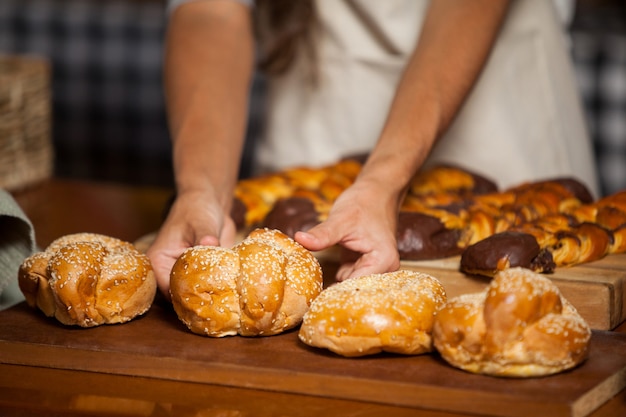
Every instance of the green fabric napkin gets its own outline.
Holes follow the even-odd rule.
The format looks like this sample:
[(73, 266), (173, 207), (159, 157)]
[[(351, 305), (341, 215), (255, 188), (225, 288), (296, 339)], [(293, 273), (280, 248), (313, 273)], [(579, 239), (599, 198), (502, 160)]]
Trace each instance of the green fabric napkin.
[(0, 310), (10, 307), (24, 299), (19, 289), (17, 281), (17, 273), (20, 265), (24, 259), (32, 254), (37, 250), (35, 240), (34, 229), (30, 221), (9, 193), (4, 190), (0, 189)]

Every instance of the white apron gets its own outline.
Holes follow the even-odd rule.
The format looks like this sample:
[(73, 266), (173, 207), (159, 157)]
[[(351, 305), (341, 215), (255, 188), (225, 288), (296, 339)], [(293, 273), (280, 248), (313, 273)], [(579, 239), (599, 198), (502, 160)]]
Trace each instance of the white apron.
[[(497, 42), (478, 81), (454, 122), (432, 151), (426, 163), (448, 162), (459, 164), (493, 179), (501, 188), (527, 181), (571, 174), (583, 181), (597, 197), (598, 188), (593, 155), (564, 34), (552, 2), (543, 0), (514, 0)], [(318, 0), (316, 4), (321, 25), (317, 41), (320, 81), (317, 88), (311, 88), (303, 59), (297, 61), (289, 73), (270, 82), (265, 135), (257, 146), (258, 172), (276, 170), (296, 165), (317, 166), (334, 162), (344, 156), (367, 152), (373, 147), (383, 126), (398, 80), (417, 39), (428, 1), (410, 0)]]

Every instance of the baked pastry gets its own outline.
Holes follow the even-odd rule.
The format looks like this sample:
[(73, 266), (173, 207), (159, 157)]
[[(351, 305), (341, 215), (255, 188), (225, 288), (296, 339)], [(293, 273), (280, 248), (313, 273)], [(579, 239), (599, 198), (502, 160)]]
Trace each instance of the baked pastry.
[(323, 291), (313, 302), (310, 308), (306, 313), (299, 331), (300, 340), (310, 346), (328, 349), (342, 356), (351, 357), (375, 354), (383, 351), (411, 355), (429, 352), (433, 350), (431, 332), (435, 313), (446, 301), (445, 289), (437, 279), (429, 275), (412, 271), (401, 270), (394, 272), (370, 275), (344, 281), (333, 285)]
[(246, 208), (239, 215), (243, 214), (244, 221), (243, 224), (248, 227), (257, 224), (262, 221), (278, 199), (290, 196), (294, 188), (284, 176), (277, 174), (270, 174), (260, 177), (240, 180), (235, 188), (233, 197), (237, 202), (233, 203), (233, 207)]
[(609, 253), (622, 253), (626, 252), (626, 190), (610, 195), (606, 196), (591, 204), (587, 204), (580, 206), (568, 211), (580, 222), (594, 223), (610, 231), (612, 235), (612, 239), (609, 249)]
[[(538, 272), (551, 273), (557, 267), (577, 264), (602, 258), (605, 254), (626, 252), (626, 191), (594, 203), (589, 189), (575, 178), (564, 177), (528, 182), (500, 191), (492, 180), (459, 166), (441, 164), (421, 170), (411, 179), (398, 216), (396, 238), (400, 259), (404, 261), (419, 261), (463, 255), (461, 269), (469, 273), (491, 276), (499, 270), (520, 265)], [(326, 219), (337, 197), (354, 182), (362, 166), (362, 161), (348, 158), (320, 168), (298, 167), (260, 177), (239, 181), (231, 214), (240, 229), (261, 227), (280, 230), (292, 238), (298, 230), (308, 230)]]
[(420, 171), (414, 175), (409, 185), (409, 195), (426, 196), (443, 195), (447, 194), (456, 195), (478, 195), (489, 193), (497, 192), (498, 188), (495, 182), (477, 173), (462, 167), (451, 164), (440, 164)]
[(470, 210), (474, 196), (498, 192), (496, 184), (483, 176), (458, 166), (442, 164), (419, 171), (411, 180), (408, 193), (404, 199), (399, 213), (396, 236), (400, 258), (404, 260), (422, 260), (442, 258), (458, 255), (464, 250), (467, 233), (467, 228), (473, 226), (470, 222)]
[(437, 312), (433, 327), (433, 340), (435, 348), (449, 365), (474, 373), (512, 377), (531, 377), (555, 374), (575, 367), (586, 358), (591, 332), (589, 326), (572, 305), (561, 295), (559, 289), (547, 278), (524, 268), (512, 268), (498, 273), (484, 292), (464, 295), (451, 299)]
[(207, 246), (198, 246), (187, 249), (176, 261), (171, 271), (170, 290), (173, 306), (179, 318), (193, 333), (213, 337), (220, 337), (232, 335), (255, 336), (265, 336), (278, 334), (299, 325), (306, 310), (322, 290), (323, 280), (321, 268), (316, 258), (307, 250), (280, 231), (267, 229), (255, 229), (243, 241), (231, 248)]
[(336, 198), (348, 187), (353, 183), (361, 168), (361, 163), (354, 159), (344, 159), (333, 164), (316, 169), (312, 168), (295, 168), (286, 170), (278, 174), (285, 177), (294, 187), (288, 196), (282, 196), (273, 203), (272, 207), (266, 214), (263, 220), (258, 223), (260, 227), (279, 230), (293, 238), (297, 230), (305, 231), (325, 220)]
[(264, 228), (280, 230), (292, 239), (297, 231), (307, 231), (321, 222), (321, 214), (316, 207), (312, 199), (298, 196), (278, 200), (262, 222)]
[(540, 246), (533, 235), (520, 232), (508, 231), (495, 234), (470, 246), (463, 251), (460, 262), (460, 268), (462, 272), (472, 275), (493, 276), (498, 272), (509, 268), (520, 267), (532, 270), (541, 273), (552, 273), (556, 267), (554, 260), (550, 252)]
[[(588, 217), (580, 216), (585, 221), (581, 222), (572, 214), (556, 213), (544, 216), (534, 220), (511, 227), (507, 231), (494, 234), (474, 244), (468, 246), (461, 255), (460, 268), (464, 273), (492, 276), (497, 272), (511, 267), (522, 267), (543, 273), (552, 273), (556, 267), (564, 267), (600, 260), (608, 254), (626, 250), (622, 242), (620, 225), (614, 231), (597, 223), (586, 221)], [(576, 211), (587, 213), (588, 205), (578, 206)]]
[[(528, 255), (529, 248), (520, 246), (516, 234), (491, 238), (496, 234), (514, 231), (530, 234), (529, 226), (553, 216), (572, 211), (591, 201), (591, 194), (583, 184), (573, 178), (556, 178), (549, 180), (526, 183), (500, 192), (494, 192), (482, 194), (462, 194), (455, 200), (445, 193), (443, 198), (414, 201), (405, 200), (398, 222), (397, 240), (401, 259), (406, 260), (434, 259), (463, 254), (468, 251), (477, 252), (472, 246), (490, 238), (500, 243), (516, 241), (516, 250), (524, 249), (524, 253), (510, 257), (521, 259)], [(467, 270), (498, 270), (493, 262), (479, 260), (478, 264), (469, 266)], [(493, 254), (484, 254), (484, 248), (492, 249), (494, 244), (481, 244), (479, 256), (469, 256), (473, 259), (485, 258), (486, 255), (493, 259)], [(544, 256), (534, 264), (549, 267)], [(579, 230), (581, 235), (592, 231), (587, 226)], [(539, 242), (540, 249), (548, 248), (547, 242)], [(556, 236), (553, 232), (558, 225), (553, 225), (551, 239)], [(510, 259), (497, 259), (502, 265)], [(433, 200), (446, 203), (433, 205)], [(498, 252), (503, 253), (504, 248), (498, 247)], [(513, 266), (529, 266), (528, 263)]]
[(88, 233), (80, 233), (64, 236), (54, 241), (43, 252), (39, 252), (24, 260), (18, 271), (19, 286), (30, 306), (41, 310), (47, 316), (54, 317), (63, 324), (85, 327), (92, 327), (104, 324), (124, 323), (148, 311), (153, 301), (157, 287), (150, 262), (146, 255), (141, 253), (130, 243), (104, 235)]
[[(284, 218), (270, 213), (278, 203), (284, 206), (283, 200), (294, 198), (310, 199), (317, 214), (318, 221), (324, 220), (333, 202), (354, 180), (360, 171), (361, 167), (361, 162), (355, 158), (346, 158), (335, 163), (321, 167), (295, 167), (253, 178), (242, 179), (238, 182), (234, 191), (234, 202), (231, 214), (239, 229), (254, 228), (258, 227), (267, 228), (276, 228), (284, 232), (287, 228), (279, 220)], [(298, 222), (287, 217), (284, 222), (293, 228)], [(265, 220), (269, 215), (273, 215), (272, 227)]]
[(447, 227), (440, 217), (424, 213), (418, 212), (401, 211), (399, 214), (396, 231), (396, 238), (399, 255), (401, 260), (425, 260), (443, 258), (458, 255), (462, 253), (464, 248), (460, 245), (463, 229), (459, 227)]

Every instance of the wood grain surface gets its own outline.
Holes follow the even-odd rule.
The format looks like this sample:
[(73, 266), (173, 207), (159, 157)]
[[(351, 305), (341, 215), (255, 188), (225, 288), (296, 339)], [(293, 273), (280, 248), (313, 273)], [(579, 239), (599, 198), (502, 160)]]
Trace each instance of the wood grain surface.
[[(169, 304), (160, 299), (146, 316), (126, 324), (87, 329), (66, 327), (21, 304), (0, 313), (0, 414), (5, 415), (3, 404), (18, 403), (15, 415), (31, 415), (21, 410), (20, 399), (48, 415), (67, 415), (67, 413), (49, 414), (51, 404), (60, 407), (108, 403), (117, 398), (133, 407), (146, 406), (142, 401), (173, 404), (185, 408), (206, 403), (209, 393), (221, 386), (210, 403), (236, 408), (249, 399), (248, 415), (260, 415), (255, 407), (275, 401), (280, 402), (272, 415), (301, 415), (303, 405), (314, 410), (332, 403), (334, 414), (325, 410), (318, 415), (389, 415), (391, 408), (412, 416), (411, 410), (426, 410), (428, 415), (475, 414), (498, 416), (585, 416), (612, 397), (593, 417), (623, 416), (626, 400), (626, 333), (603, 332), (621, 322), (620, 330), (625, 327), (624, 276), (626, 272), (626, 255), (612, 255), (600, 261), (559, 271), (551, 277), (595, 329), (588, 361), (572, 371), (551, 377), (521, 380), (495, 378), (469, 374), (449, 367), (435, 354), (412, 357), (385, 355), (356, 359), (347, 359), (302, 345), (294, 332), (268, 338), (243, 338), (209, 339), (189, 333), (176, 317)], [(98, 232), (132, 241), (154, 231), (160, 223), (171, 190), (124, 187), (113, 185), (54, 180), (38, 188), (19, 193), (16, 198), (34, 224), (39, 246), (44, 247), (57, 237), (74, 232)], [(487, 279), (469, 277), (458, 272), (458, 258), (427, 262), (403, 263), (403, 267), (419, 269), (439, 277), (443, 282), (449, 296), (482, 290), (488, 283)], [(337, 265), (334, 251), (321, 254), (326, 282), (331, 282)], [(359, 413), (354, 404), (359, 404), (366, 410)], [(80, 415), (74, 407), (71, 415)], [(249, 397), (239, 397), (244, 390)]]
[(593, 332), (589, 359), (575, 370), (548, 377), (524, 379), (508, 379), (469, 374), (449, 366), (436, 354), (413, 356), (382, 354), (369, 357), (348, 359), (329, 352), (308, 347), (299, 341), (295, 331), (276, 336), (260, 338), (229, 337), (217, 339), (191, 334), (178, 319), (169, 305), (160, 298), (145, 316), (126, 324), (84, 329), (64, 326), (22, 303), (0, 314), (0, 362), (6, 364), (101, 373), (264, 390), (407, 407), (498, 416), (519, 416), (540, 415), (581, 417), (587, 415), (614, 396), (626, 386), (626, 335), (612, 332)]

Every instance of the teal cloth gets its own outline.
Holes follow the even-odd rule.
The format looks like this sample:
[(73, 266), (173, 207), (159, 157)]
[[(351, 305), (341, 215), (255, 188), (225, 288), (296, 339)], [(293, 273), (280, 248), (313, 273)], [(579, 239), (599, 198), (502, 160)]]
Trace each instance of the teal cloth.
[(30, 221), (9, 193), (0, 188), (0, 310), (7, 308), (23, 300), (23, 296), (19, 290), (17, 279), (18, 269), (23, 260), (35, 252), (36, 248), (34, 229)]

